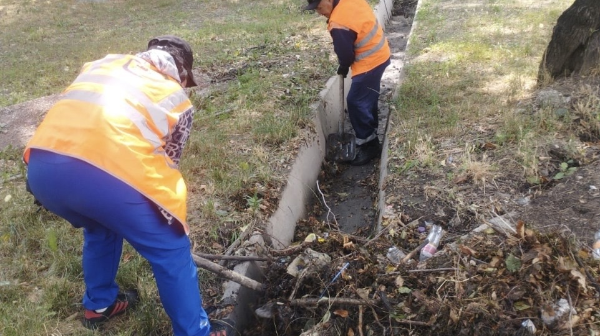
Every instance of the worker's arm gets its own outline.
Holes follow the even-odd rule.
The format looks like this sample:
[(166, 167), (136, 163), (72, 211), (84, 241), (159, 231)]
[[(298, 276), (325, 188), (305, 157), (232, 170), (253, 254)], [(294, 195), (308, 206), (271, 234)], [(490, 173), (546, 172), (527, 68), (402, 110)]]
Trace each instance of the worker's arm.
[(169, 137), (166, 139), (165, 150), (167, 154), (176, 165), (179, 166), (180, 158), (191, 131), (192, 124), (194, 112), (194, 108), (192, 107), (186, 111), (179, 116), (177, 124), (174, 127), (172, 132), (170, 132)]
[(338, 74), (346, 76), (348, 72), (350, 67), (355, 59), (354, 45), (357, 37), (357, 33), (347, 28), (333, 28), (330, 32), (333, 40), (334, 50), (338, 58), (339, 66), (338, 70)]

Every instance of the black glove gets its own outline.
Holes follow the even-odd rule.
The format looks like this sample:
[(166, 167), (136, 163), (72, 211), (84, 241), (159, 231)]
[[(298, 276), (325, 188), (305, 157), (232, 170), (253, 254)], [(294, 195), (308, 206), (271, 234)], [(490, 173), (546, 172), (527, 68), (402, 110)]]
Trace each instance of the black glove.
[(345, 79), (349, 71), (349, 67), (344, 66), (340, 65), (339, 65), (337, 70), (337, 74), (340, 75), (342, 75)]

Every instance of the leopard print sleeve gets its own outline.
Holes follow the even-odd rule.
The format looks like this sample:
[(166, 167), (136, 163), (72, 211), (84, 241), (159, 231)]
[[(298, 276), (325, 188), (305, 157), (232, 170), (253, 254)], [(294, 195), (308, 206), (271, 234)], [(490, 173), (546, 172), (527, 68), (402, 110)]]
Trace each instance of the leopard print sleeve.
[(165, 152), (177, 166), (179, 166), (180, 158), (191, 131), (192, 123), (193, 122), (194, 108), (192, 107), (180, 115), (177, 123), (168, 137), (165, 142)]

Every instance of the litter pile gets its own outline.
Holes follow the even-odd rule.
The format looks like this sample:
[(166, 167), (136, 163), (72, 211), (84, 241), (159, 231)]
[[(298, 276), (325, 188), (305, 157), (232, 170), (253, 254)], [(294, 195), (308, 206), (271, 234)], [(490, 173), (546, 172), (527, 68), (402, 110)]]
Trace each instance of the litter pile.
[[(334, 231), (327, 232), (324, 224), (312, 217), (298, 225), (296, 235), (301, 242), (276, 253), (266, 272), (266, 294), (255, 310), (258, 322), (254, 330), (246, 330), (245, 335), (297, 335), (310, 336), (343, 335), (566, 335), (597, 334), (600, 329), (600, 314), (596, 308), (600, 291), (598, 281), (598, 265), (589, 248), (579, 246), (576, 240), (561, 232), (537, 232), (527, 228), (524, 222), (513, 223), (508, 217), (496, 217), (463, 236), (453, 236), (435, 224), (416, 220), (406, 223), (400, 218), (386, 221), (384, 228), (372, 238), (368, 239)], [(438, 248), (434, 247), (436, 235), (441, 238)]]

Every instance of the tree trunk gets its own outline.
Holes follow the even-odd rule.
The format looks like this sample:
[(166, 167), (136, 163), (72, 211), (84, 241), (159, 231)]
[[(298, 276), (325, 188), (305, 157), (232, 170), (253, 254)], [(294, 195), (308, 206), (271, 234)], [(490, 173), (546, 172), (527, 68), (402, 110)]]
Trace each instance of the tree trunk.
[(565, 77), (575, 74), (584, 75), (588, 74), (600, 64), (600, 35), (597, 31), (600, 27), (600, 0), (575, 0), (573, 4), (561, 14), (553, 31), (552, 38), (543, 56), (538, 75), (538, 82), (549, 76), (553, 79), (561, 77)]

